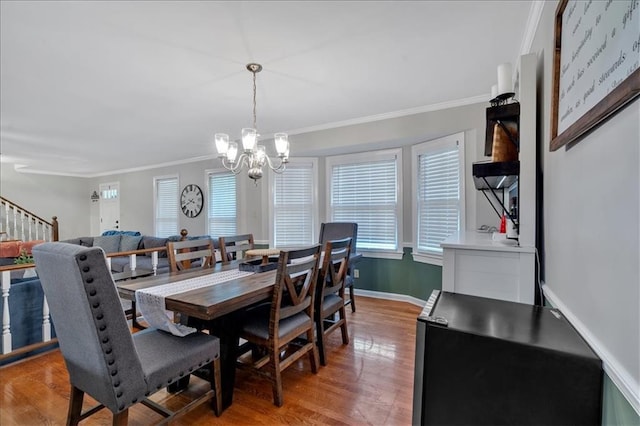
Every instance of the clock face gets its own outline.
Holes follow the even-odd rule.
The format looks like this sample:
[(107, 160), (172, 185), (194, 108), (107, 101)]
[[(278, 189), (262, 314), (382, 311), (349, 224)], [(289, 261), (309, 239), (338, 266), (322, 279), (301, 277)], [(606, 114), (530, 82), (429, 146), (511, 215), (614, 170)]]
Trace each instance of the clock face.
[(198, 185), (192, 184), (188, 184), (183, 190), (181, 196), (181, 208), (183, 213), (188, 217), (192, 218), (198, 216), (202, 210), (203, 206), (203, 195), (202, 191)]

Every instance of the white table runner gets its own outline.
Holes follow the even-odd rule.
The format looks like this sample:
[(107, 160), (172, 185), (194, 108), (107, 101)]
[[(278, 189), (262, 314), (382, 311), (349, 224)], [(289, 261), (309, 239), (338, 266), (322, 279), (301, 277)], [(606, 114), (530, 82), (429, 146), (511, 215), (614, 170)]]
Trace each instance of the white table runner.
[(135, 294), (136, 301), (139, 311), (150, 326), (159, 329), (172, 333), (174, 335), (182, 337), (187, 335), (196, 331), (197, 329), (180, 324), (173, 323), (173, 312), (165, 310), (165, 297), (168, 296), (192, 290), (215, 285), (220, 283), (244, 277), (254, 274), (254, 272), (240, 271), (236, 269), (214, 273), (145, 289), (137, 290)]

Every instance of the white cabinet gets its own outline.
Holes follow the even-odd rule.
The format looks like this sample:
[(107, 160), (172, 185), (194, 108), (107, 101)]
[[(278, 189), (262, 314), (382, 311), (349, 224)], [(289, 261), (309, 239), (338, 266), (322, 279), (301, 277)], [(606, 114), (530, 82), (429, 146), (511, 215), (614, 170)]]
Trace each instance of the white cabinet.
[[(519, 195), (518, 201), (519, 237), (517, 246), (509, 246), (502, 242), (493, 241), (491, 234), (469, 231), (454, 235), (442, 243), (443, 251), (443, 290), (453, 292), (531, 304), (535, 302), (536, 283), (535, 252), (537, 191), (536, 186), (536, 73), (537, 59), (535, 53), (520, 56), (516, 72), (516, 95), (520, 104), (519, 137), (519, 162), (517, 176)], [(503, 179), (496, 187), (505, 184)], [(508, 175), (516, 174), (504, 172)]]
[(456, 234), (443, 242), (443, 264), (442, 289), (446, 291), (504, 300), (530, 304), (534, 304), (535, 281), (535, 251), (534, 247), (508, 246), (501, 242), (493, 241), (490, 234), (471, 231), (464, 233)]

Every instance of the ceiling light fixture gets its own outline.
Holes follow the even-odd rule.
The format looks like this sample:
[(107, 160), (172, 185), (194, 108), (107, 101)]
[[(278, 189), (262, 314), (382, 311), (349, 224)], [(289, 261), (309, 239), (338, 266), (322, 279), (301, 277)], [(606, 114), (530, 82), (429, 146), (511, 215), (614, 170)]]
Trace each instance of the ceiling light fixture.
[(236, 161), (238, 150), (238, 143), (234, 141), (229, 142), (229, 135), (222, 133), (216, 133), (214, 138), (218, 156), (222, 161), (223, 166), (235, 174), (239, 174), (243, 166), (248, 167), (248, 176), (256, 182), (262, 177), (264, 164), (267, 164), (271, 170), (277, 173), (281, 173), (285, 171), (289, 155), (289, 146), (288, 135), (285, 133), (275, 133), (274, 138), (275, 146), (277, 153), (277, 159), (273, 160), (267, 155), (265, 146), (257, 143), (258, 136), (256, 122), (256, 74), (262, 70), (262, 65), (254, 63), (250, 63), (245, 67), (253, 74), (253, 128), (243, 128), (241, 132), (241, 136), (243, 151)]

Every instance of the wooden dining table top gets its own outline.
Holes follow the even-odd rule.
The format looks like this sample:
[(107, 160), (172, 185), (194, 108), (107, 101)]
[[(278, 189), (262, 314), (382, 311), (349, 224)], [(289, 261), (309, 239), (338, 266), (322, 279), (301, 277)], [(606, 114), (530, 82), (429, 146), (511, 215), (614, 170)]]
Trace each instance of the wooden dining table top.
[[(165, 305), (167, 310), (175, 311), (204, 320), (211, 320), (246, 307), (258, 302), (269, 299), (276, 279), (276, 269), (266, 272), (258, 273), (205, 287), (171, 295), (165, 296)], [(216, 264), (213, 268), (209, 268), (167, 273), (133, 280), (116, 283), (119, 294), (122, 298), (129, 300), (135, 300), (135, 291), (148, 288), (233, 269), (238, 269), (239, 260), (225, 264)]]

